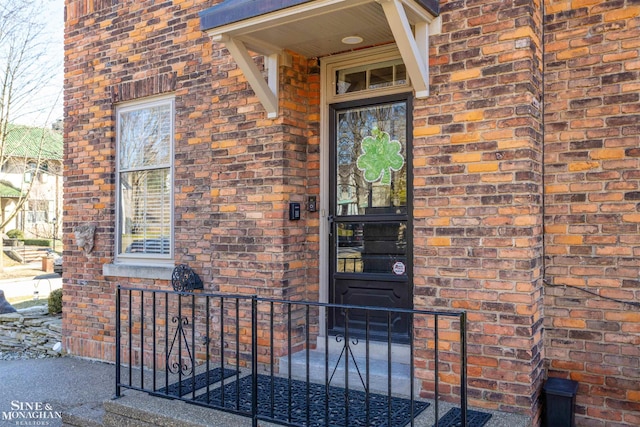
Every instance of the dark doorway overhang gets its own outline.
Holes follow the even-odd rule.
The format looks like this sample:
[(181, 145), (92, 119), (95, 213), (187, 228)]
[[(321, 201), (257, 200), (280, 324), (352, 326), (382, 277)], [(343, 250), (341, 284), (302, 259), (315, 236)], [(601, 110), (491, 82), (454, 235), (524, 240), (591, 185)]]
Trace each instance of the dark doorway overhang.
[[(428, 66), (429, 34), (433, 32), (433, 23), (439, 13), (438, 0), (226, 0), (200, 13), (200, 28), (209, 34), (214, 41), (224, 43), (242, 71), (271, 118), (277, 117), (277, 101), (278, 97), (277, 76), (280, 55), (285, 49), (308, 57), (320, 57), (352, 49), (391, 43), (396, 44), (404, 62), (418, 98), (428, 97), (429, 83)], [(255, 64), (249, 51), (265, 55), (269, 77), (265, 80)], [(343, 40), (349, 36), (357, 36), (364, 41), (356, 45), (346, 45)]]

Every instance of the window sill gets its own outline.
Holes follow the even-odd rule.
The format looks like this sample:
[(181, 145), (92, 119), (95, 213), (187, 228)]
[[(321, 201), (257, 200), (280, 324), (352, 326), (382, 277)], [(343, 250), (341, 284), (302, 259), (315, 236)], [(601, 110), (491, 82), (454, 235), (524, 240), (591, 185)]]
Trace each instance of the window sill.
[(103, 264), (103, 276), (137, 278), (161, 280), (171, 280), (174, 267), (173, 265), (144, 265), (122, 264)]

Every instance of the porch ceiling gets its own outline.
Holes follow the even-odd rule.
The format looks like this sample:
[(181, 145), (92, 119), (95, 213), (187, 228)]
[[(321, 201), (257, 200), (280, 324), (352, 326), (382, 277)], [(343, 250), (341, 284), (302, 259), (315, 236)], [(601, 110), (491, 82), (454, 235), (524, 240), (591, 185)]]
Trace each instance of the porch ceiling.
[[(227, 0), (200, 13), (201, 29), (208, 32), (213, 37), (225, 35), (243, 41), (247, 47), (259, 53), (268, 54), (287, 49), (307, 57), (319, 57), (356, 48), (394, 42), (394, 35), (381, 4), (392, 0), (235, 0)], [(426, 21), (430, 22), (439, 12), (439, 5), (437, 0), (401, 0), (408, 20), (411, 25)], [(342, 42), (343, 37), (355, 35), (362, 37), (364, 41), (357, 45), (347, 45)]]

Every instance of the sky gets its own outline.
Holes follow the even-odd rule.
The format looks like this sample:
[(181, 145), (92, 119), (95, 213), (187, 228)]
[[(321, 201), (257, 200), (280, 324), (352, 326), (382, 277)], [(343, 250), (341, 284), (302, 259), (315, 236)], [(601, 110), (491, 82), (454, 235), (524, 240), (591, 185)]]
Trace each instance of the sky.
[(64, 0), (43, 0), (44, 6), (42, 13), (37, 16), (45, 24), (46, 28), (42, 37), (49, 45), (47, 52), (47, 57), (43, 62), (42, 72), (53, 73), (53, 78), (49, 84), (38, 92), (38, 96), (34, 97), (32, 102), (23, 110), (15, 121), (20, 124), (40, 127), (44, 126), (48, 127), (57, 120), (63, 118), (63, 102), (62, 89), (64, 81), (64, 70), (63, 66), (64, 52)]

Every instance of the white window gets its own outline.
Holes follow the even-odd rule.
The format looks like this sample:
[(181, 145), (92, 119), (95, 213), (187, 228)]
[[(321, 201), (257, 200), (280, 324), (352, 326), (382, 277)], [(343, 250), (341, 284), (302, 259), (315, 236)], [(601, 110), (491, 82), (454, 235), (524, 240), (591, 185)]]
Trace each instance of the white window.
[(27, 213), (26, 220), (28, 224), (47, 223), (49, 222), (50, 214), (53, 203), (52, 201), (40, 200), (30, 200), (28, 203), (28, 208)]
[(149, 260), (153, 261), (172, 260), (173, 211), (172, 184), (173, 169), (174, 101), (166, 98), (147, 102), (123, 105), (117, 109), (117, 157), (118, 215), (117, 258), (121, 261)]
[(29, 162), (26, 167), (25, 169), (24, 180), (25, 183), (31, 183), (35, 174), (36, 174), (36, 163), (34, 162)]
[(372, 97), (408, 92), (412, 90), (412, 85), (406, 67), (398, 50), (395, 45), (386, 45), (353, 52), (334, 55), (324, 58), (322, 76), (324, 91), (324, 102), (328, 104)]
[(406, 86), (408, 83), (408, 79), (405, 66), (401, 59), (387, 61), (336, 70), (336, 85), (335, 94), (338, 95), (353, 92), (372, 90), (394, 86)]

